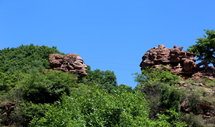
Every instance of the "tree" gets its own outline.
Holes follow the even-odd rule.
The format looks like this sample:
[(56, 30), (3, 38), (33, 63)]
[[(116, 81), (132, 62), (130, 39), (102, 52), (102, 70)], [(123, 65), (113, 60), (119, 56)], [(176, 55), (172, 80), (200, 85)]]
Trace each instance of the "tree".
[(206, 35), (202, 35), (205, 37), (203, 38), (197, 38), (196, 44), (191, 46), (190, 45), (188, 49), (186, 49), (190, 52), (194, 52), (198, 59), (199, 60), (201, 60), (207, 62), (208, 64), (212, 63), (215, 68), (215, 32), (214, 30), (210, 30), (206, 29), (208, 30), (203, 30), (206, 31)]
[(108, 90), (110, 92), (114, 89), (118, 87), (116, 79), (116, 76), (113, 71), (105, 70), (107, 71), (101, 71), (100, 69), (96, 69), (92, 71), (90, 66), (88, 64), (87, 67), (88, 65), (87, 70), (87, 76), (83, 78), (81, 78), (83, 79), (79, 82), (84, 84), (86, 85), (99, 84), (99, 87), (101, 87)]
[(49, 54), (54, 54), (52, 53), (59, 54), (65, 55), (62, 53), (54, 46), (53, 47), (41, 46), (31, 44), (29, 45), (22, 45), (16, 48), (7, 48), (0, 50), (0, 72), (2, 72), (6, 75), (15, 74), (13, 73), (19, 70), (23, 73), (26, 73), (33, 68), (36, 69), (40, 70), (50, 68), (48, 58), (49, 58)]
[(6, 76), (4, 73), (0, 72), (0, 91), (4, 91), (7, 92), (17, 84), (19, 80), (17, 76), (18, 75), (12, 75)]
[(155, 69), (154, 69), (147, 67), (146, 69), (142, 70), (142, 74), (137, 74), (139, 73), (132, 74), (135, 75), (136, 75), (135, 80), (135, 81), (139, 83), (143, 86), (147, 85), (145, 84), (150, 84), (152, 85), (158, 83), (171, 83), (169, 84), (176, 82), (180, 79), (179, 76), (176, 75), (169, 71), (169, 70), (161, 68), (162, 67)]
[(148, 115), (150, 110), (147, 102), (144, 98), (142, 93), (140, 91), (134, 92), (136, 93), (129, 92), (123, 88), (115, 90), (113, 94), (109, 94), (106, 90), (102, 89), (95, 85), (88, 90), (80, 96), (79, 91), (81, 89), (75, 89), (77, 90), (72, 92), (70, 97), (63, 94), (61, 101), (57, 101), (54, 105), (47, 104), (47, 111), (44, 117), (36, 116), (34, 118), (29, 125), (31, 127), (50, 126), (63, 127), (84, 127), (88, 126), (103, 127), (107, 126), (108, 127), (124, 127), (122, 126), (136, 127), (140, 126), (147, 127), (170, 127), (174, 125), (178, 127), (182, 127), (186, 125), (185, 122), (181, 123), (174, 121), (169, 122), (167, 121), (173, 118), (177, 120), (179, 116), (177, 112), (170, 111), (170, 116), (163, 115), (159, 115), (159, 119), (155, 121), (148, 118)]
[(79, 86), (74, 82), (76, 82), (75, 75), (66, 73), (64, 72), (52, 70), (47, 71), (49, 72), (44, 72), (44, 74), (36, 70), (32, 70), (32, 71), (28, 77), (27, 75), (23, 82), (24, 86), (24, 89), (22, 93), (24, 100), (33, 102), (34, 103), (52, 103), (57, 100), (61, 98), (62, 93), (67, 93), (65, 94), (69, 95), (71, 91), (72, 86), (73, 87), (77, 88)]

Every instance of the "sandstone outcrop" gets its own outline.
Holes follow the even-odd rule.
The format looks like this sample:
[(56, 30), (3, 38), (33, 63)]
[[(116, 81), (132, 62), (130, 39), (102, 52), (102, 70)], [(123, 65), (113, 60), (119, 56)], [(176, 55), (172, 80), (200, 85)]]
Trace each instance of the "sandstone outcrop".
[(142, 61), (139, 66), (141, 67), (141, 70), (148, 68), (146, 67), (158, 68), (156, 67), (161, 67), (161, 65), (170, 65), (163, 67), (176, 74), (186, 79), (194, 79), (196, 80), (202, 78), (206, 78), (213, 79), (215, 76), (215, 68), (213, 67), (208, 67), (208, 64), (205, 62), (203, 62), (196, 64), (196, 59), (194, 58), (195, 54), (192, 52), (184, 52), (182, 51), (183, 47), (178, 47), (175, 45), (173, 49), (166, 48), (165, 46), (161, 44), (157, 47), (151, 48), (153, 49), (148, 50), (142, 58)]
[[(66, 55), (55, 54), (51, 54), (49, 55), (49, 59), (50, 69), (56, 70), (60, 70), (64, 72), (68, 72), (76, 74), (78, 74), (81, 78), (86, 76), (87, 74), (87, 66), (84, 64), (83, 59), (77, 54), (74, 53)], [(48, 71), (48, 69), (44, 69), (46, 70), (41, 70), (44, 71)]]

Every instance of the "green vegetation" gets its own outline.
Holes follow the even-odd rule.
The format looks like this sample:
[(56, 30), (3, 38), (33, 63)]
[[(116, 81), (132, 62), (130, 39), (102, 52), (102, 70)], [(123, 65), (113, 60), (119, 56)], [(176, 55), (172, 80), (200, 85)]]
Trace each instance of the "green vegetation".
[(45, 112), (48, 110), (48, 106), (47, 108), (46, 104), (40, 104), (42, 103), (35, 104), (31, 102), (25, 101), (23, 102), (19, 105), (20, 109), (17, 108), (16, 111), (17, 112), (19, 113), (14, 114), (17, 118), (15, 120), (16, 123), (20, 125), (18, 126), (22, 126), (26, 127), (29, 126), (30, 121), (35, 117), (43, 117), (45, 116)]
[(15, 75), (11, 75), (7, 76), (2, 72), (0, 72), (0, 91), (6, 91), (7, 92), (8, 91), (15, 86), (18, 81), (18, 79)]
[(170, 92), (168, 87), (167, 86), (165, 87), (161, 90), (161, 94), (162, 94), (160, 99), (160, 103), (159, 101), (158, 106), (164, 109), (166, 108), (167, 109), (171, 109), (176, 111), (179, 112), (179, 105), (181, 100), (181, 96), (179, 92), (178, 91), (174, 89)]
[[(137, 92), (133, 93), (127, 92), (126, 89), (117, 89), (113, 94), (109, 94), (106, 90), (97, 88), (99, 86), (94, 86), (89, 90), (85, 92), (88, 92), (78, 98), (77, 94), (78, 90), (72, 93), (70, 97), (64, 95), (62, 98), (62, 102), (57, 102), (53, 105), (48, 105), (48, 110), (45, 115), (45, 117), (39, 118), (34, 118), (31, 122), (30, 126), (52, 126), (65, 127), (78, 126), (82, 127), (87, 126), (99, 126), (103, 127), (110, 126), (145, 126), (149, 127), (154, 126), (164, 126), (168, 127), (174, 124), (178, 126), (183, 126), (186, 124), (175, 121), (169, 124), (166, 120), (170, 117), (161, 115), (157, 121), (150, 120), (148, 117), (149, 110), (147, 102), (145, 101), (141, 92)], [(170, 116), (177, 116), (177, 112), (171, 111)]]
[(0, 72), (2, 72), (6, 74), (7, 75), (13, 74), (15, 72), (19, 70), (24, 73), (26, 73), (33, 68), (43, 70), (41, 69), (45, 69), (49, 68), (49, 61), (48, 63), (49, 54), (53, 54), (54, 53), (58, 54), (62, 54), (54, 45), (52, 48), (45, 46), (35, 46), (32, 44), (30, 45), (25, 45), (27, 46), (22, 45), (17, 48), (6, 48), (2, 50), (0, 50)]
[(189, 49), (186, 49), (190, 52), (194, 52), (195, 54), (198, 58), (198, 60), (206, 61), (208, 64), (212, 63), (215, 68), (215, 31), (213, 30), (204, 30), (206, 31), (206, 35), (202, 35), (205, 37), (203, 38), (197, 38), (196, 44), (189, 47)]
[[(168, 71), (164, 68), (161, 67), (156, 69), (148, 68), (144, 70), (142, 70), (142, 74), (135, 73), (136, 76), (134, 80), (138, 82), (138, 84), (135, 88), (136, 91), (141, 91), (145, 94), (144, 96), (148, 102), (151, 109), (150, 114), (149, 112), (149, 117), (153, 119), (157, 119), (157, 113), (161, 111), (161, 112), (167, 110), (165, 109), (173, 110), (177, 112), (179, 112), (179, 104), (181, 100), (180, 93), (176, 90), (172, 84), (175, 82), (177, 82), (181, 79), (176, 75), (175, 75)], [(156, 111), (158, 112), (153, 112)]]
[(162, 67), (155, 69), (147, 68), (144, 70), (142, 70), (142, 74), (135, 73), (134, 75), (136, 75), (135, 80), (136, 81), (143, 85), (151, 84), (162, 83), (166, 83), (171, 84), (175, 82), (179, 81), (180, 78), (176, 75), (172, 74), (171, 72), (166, 69)]
[(97, 84), (99, 88), (100, 87), (108, 90), (109, 94), (110, 93), (115, 89), (118, 87), (117, 84), (116, 77), (113, 71), (105, 70), (107, 71), (101, 71), (98, 69), (97, 69), (93, 71), (92, 71), (90, 66), (88, 64), (87, 69), (87, 73), (88, 75), (81, 80), (80, 83), (82, 83), (89, 86), (93, 84)]
[[(187, 87), (179, 87), (174, 85), (175, 82), (182, 81), (178, 76), (173, 74), (162, 67), (155, 70), (150, 68), (143, 70), (141, 74), (136, 73), (135, 81), (139, 83), (134, 89), (124, 84), (118, 85), (116, 79), (117, 79), (113, 71), (102, 71), (98, 69), (92, 71), (89, 64), (87, 70), (88, 75), (80, 80), (78, 80), (77, 75), (65, 73), (60, 71), (52, 70), (45, 72), (40, 72), (40, 70), (49, 68), (48, 58), (51, 53), (63, 54), (56, 47), (38, 46), (31, 45), (29, 46), (22, 46), (15, 48), (6, 48), (0, 51), (0, 105), (7, 104), (10, 102), (14, 102), (18, 103), (15, 108), (8, 117), (0, 116), (0, 126), (11, 124), (18, 127), (39, 126), (49, 126), (66, 127), (77, 126), (81, 127), (90, 126), (103, 127), (122, 126), (137, 127), (141, 126), (152, 127), (180, 127), (188, 125), (189, 126), (201, 126), (200, 118), (194, 113), (199, 112), (199, 104), (206, 103), (209, 101), (215, 102), (213, 94), (208, 95), (205, 91), (199, 88), (197, 89), (194, 84), (200, 81), (189, 81)], [(192, 113), (187, 117), (184, 112), (180, 112), (179, 105), (186, 97), (189, 101), (187, 106), (192, 107)], [(204, 82), (212, 87), (214, 82), (213, 80), (209, 81)], [(186, 92), (191, 89), (196, 89), (196, 91)], [(4, 111), (0, 109), (0, 114)]]
[(23, 99), (24, 99), (27, 101), (31, 101), (34, 103), (52, 103), (57, 100), (59, 100), (61, 95), (65, 92), (69, 97), (71, 90), (72, 87), (76, 87), (78, 86), (75, 82), (75, 76), (71, 75), (68, 74), (63, 72), (50, 70), (47, 72), (43, 72), (46, 74), (40, 74), (42, 73), (37, 71), (39, 70), (33, 70), (33, 72), (23, 80), (24, 88), (24, 89), (22, 92)]

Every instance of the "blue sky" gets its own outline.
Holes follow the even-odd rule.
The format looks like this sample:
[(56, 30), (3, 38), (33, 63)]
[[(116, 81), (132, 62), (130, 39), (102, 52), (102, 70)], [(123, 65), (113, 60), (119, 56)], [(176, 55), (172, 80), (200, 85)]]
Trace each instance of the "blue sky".
[(215, 26), (214, 6), (215, 0), (128, 0), (44, 0), (0, 0), (0, 49), (3, 49), (7, 47), (17, 47), (23, 44), (26, 45), (32, 44), (41, 46), (43, 45), (51, 47), (56, 46), (62, 53), (77, 53), (82, 57), (86, 64), (91, 66), (92, 70), (96, 69), (113, 71), (117, 77), (118, 84), (124, 83), (129, 86), (135, 87), (137, 83), (134, 80), (134, 75), (130, 75), (133, 73), (141, 73), (139, 65), (142, 57), (146, 51), (163, 43), (167, 48), (171, 48), (175, 45), (182, 46), (184, 47), (183, 51), (187, 49), (191, 45), (195, 44), (196, 38), (203, 37), (204, 32), (203, 29), (207, 29), (214, 30)]

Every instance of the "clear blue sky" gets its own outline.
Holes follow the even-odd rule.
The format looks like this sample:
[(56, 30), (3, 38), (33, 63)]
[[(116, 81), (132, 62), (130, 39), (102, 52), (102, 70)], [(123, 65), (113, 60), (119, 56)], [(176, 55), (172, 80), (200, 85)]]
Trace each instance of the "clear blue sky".
[(56, 46), (62, 53), (77, 53), (83, 58), (86, 64), (91, 66), (92, 70), (96, 69), (113, 71), (117, 77), (118, 84), (124, 83), (129, 86), (135, 87), (137, 83), (133, 81), (135, 76), (130, 74), (134, 73), (141, 73), (139, 65), (142, 57), (146, 51), (163, 43), (166, 47), (171, 48), (175, 45), (183, 46), (185, 51), (190, 46), (195, 44), (196, 38), (201, 37), (205, 33), (202, 29), (207, 29), (214, 30), (215, 26), (215, 9), (214, 11), (215, 0), (0, 0), (0, 49), (7, 47), (17, 47), (23, 44), (26, 45), (32, 44), (42, 46), (40, 45), (50, 46), (48, 47)]

